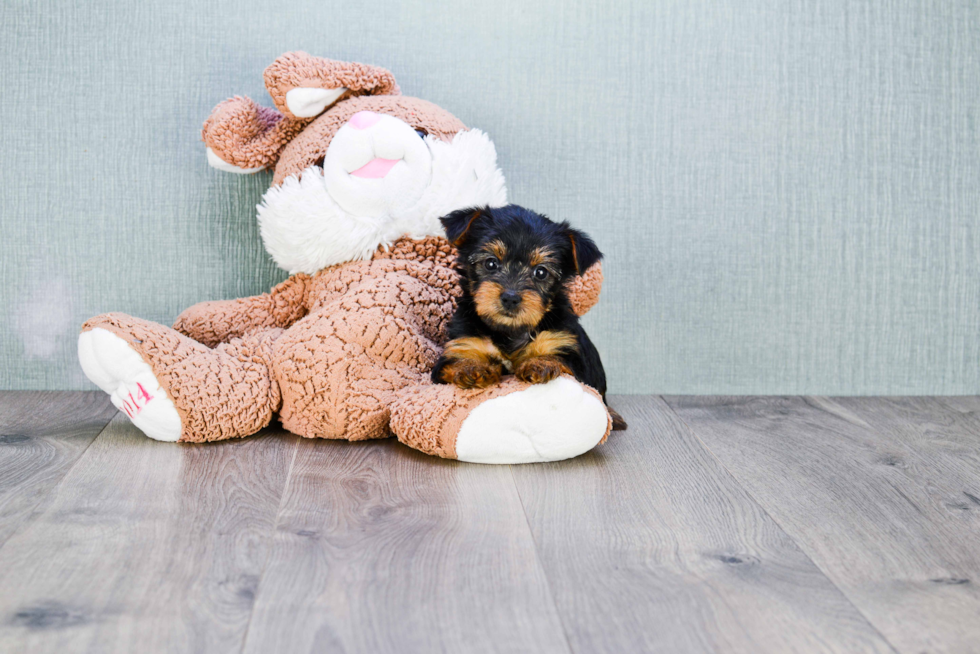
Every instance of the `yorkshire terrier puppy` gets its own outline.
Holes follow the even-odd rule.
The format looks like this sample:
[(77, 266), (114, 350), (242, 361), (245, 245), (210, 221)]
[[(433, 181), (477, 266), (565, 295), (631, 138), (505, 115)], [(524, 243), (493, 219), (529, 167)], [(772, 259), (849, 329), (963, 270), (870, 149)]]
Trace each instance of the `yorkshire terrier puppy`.
[[(582, 273), (603, 256), (595, 244), (585, 233), (514, 204), (500, 208), (473, 208), (456, 211), (441, 219), (448, 239), (457, 248), (457, 265), (463, 293), (448, 329), (449, 340), (431, 375), (435, 383), (450, 383), (465, 388), (483, 388), (499, 382), (505, 371), (528, 383), (545, 383), (565, 372), (598, 391), (605, 401), (606, 379), (599, 353), (582, 327), (566, 295), (565, 284), (572, 277)], [(614, 430), (626, 429), (626, 423), (619, 414), (609, 408)]]

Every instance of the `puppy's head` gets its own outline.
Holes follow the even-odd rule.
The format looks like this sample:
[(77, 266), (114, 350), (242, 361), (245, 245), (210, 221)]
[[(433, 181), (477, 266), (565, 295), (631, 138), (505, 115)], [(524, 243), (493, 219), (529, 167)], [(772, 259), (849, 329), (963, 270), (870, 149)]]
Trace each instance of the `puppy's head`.
[(582, 273), (603, 256), (594, 243), (585, 233), (568, 226), (567, 222), (555, 223), (544, 216), (516, 205), (498, 208), (473, 208), (456, 211), (441, 219), (449, 241), (457, 248), (459, 269), (465, 290), (472, 296), (478, 314), (491, 327), (515, 330), (535, 328), (558, 297), (564, 293), (564, 284), (571, 277)]

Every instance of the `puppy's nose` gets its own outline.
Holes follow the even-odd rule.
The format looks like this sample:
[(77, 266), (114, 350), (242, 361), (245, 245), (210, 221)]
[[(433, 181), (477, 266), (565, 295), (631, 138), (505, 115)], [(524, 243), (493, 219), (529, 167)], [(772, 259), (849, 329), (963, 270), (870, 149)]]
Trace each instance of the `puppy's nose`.
[(361, 130), (366, 129), (377, 123), (382, 118), (380, 114), (370, 111), (361, 111), (354, 114), (349, 121), (350, 125), (356, 129)]
[(520, 305), (522, 299), (520, 294), (512, 290), (508, 290), (501, 293), (500, 298), (501, 303), (504, 309), (508, 310), (512, 310), (516, 308)]

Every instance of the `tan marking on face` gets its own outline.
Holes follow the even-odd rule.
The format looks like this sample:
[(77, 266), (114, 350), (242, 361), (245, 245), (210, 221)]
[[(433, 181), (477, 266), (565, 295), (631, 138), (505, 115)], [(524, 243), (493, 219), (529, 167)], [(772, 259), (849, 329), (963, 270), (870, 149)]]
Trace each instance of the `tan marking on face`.
[(549, 263), (553, 263), (555, 260), (555, 252), (549, 248), (539, 247), (533, 250), (529, 259), (529, 265), (533, 268), (539, 265)]
[(489, 320), (499, 312), (500, 306), (499, 300), (503, 289), (501, 285), (495, 282), (485, 281), (478, 284), (476, 288), (473, 292), (473, 297), (477, 312), (484, 320)]
[(497, 258), (498, 260), (503, 261), (507, 254), (507, 249), (504, 243), (498, 239), (487, 243), (484, 247), (485, 250)]
[(526, 290), (521, 292), (522, 300), (519, 313), (515, 317), (519, 324), (533, 328), (540, 322), (547, 310), (540, 295), (536, 292), (532, 290)]
[(548, 309), (537, 292), (530, 290), (521, 291), (522, 301), (517, 313), (510, 315), (503, 313), (500, 301), (500, 296), (504, 289), (501, 285), (495, 282), (484, 281), (478, 286), (473, 294), (474, 301), (478, 315), (487, 323), (493, 325), (511, 327), (534, 327), (541, 321)]

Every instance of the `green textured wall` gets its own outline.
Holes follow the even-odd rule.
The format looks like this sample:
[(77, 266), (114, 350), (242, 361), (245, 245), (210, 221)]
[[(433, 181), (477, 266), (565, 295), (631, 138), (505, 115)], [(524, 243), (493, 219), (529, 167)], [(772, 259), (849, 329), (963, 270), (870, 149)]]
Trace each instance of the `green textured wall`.
[(513, 200), (591, 231), (607, 255), (605, 295), (586, 323), (603, 354), (614, 392), (725, 393), (978, 393), (980, 382), (980, 5), (970, 2), (767, 2), (760, 0), (610, 3), (548, 2), (236, 2), (109, 3), (4, 2), (0, 8), (2, 235), (0, 239), (0, 388), (90, 388), (74, 358), (75, 331), (87, 316), (115, 309), (167, 323), (193, 302), (259, 293), (283, 277), (261, 249), (253, 212), (270, 176), (236, 177), (208, 169), (198, 129), (214, 104), (237, 93), (268, 103), (260, 73), (279, 53), (292, 49), (386, 66), (396, 74), (405, 93), (434, 101), (494, 137)]

